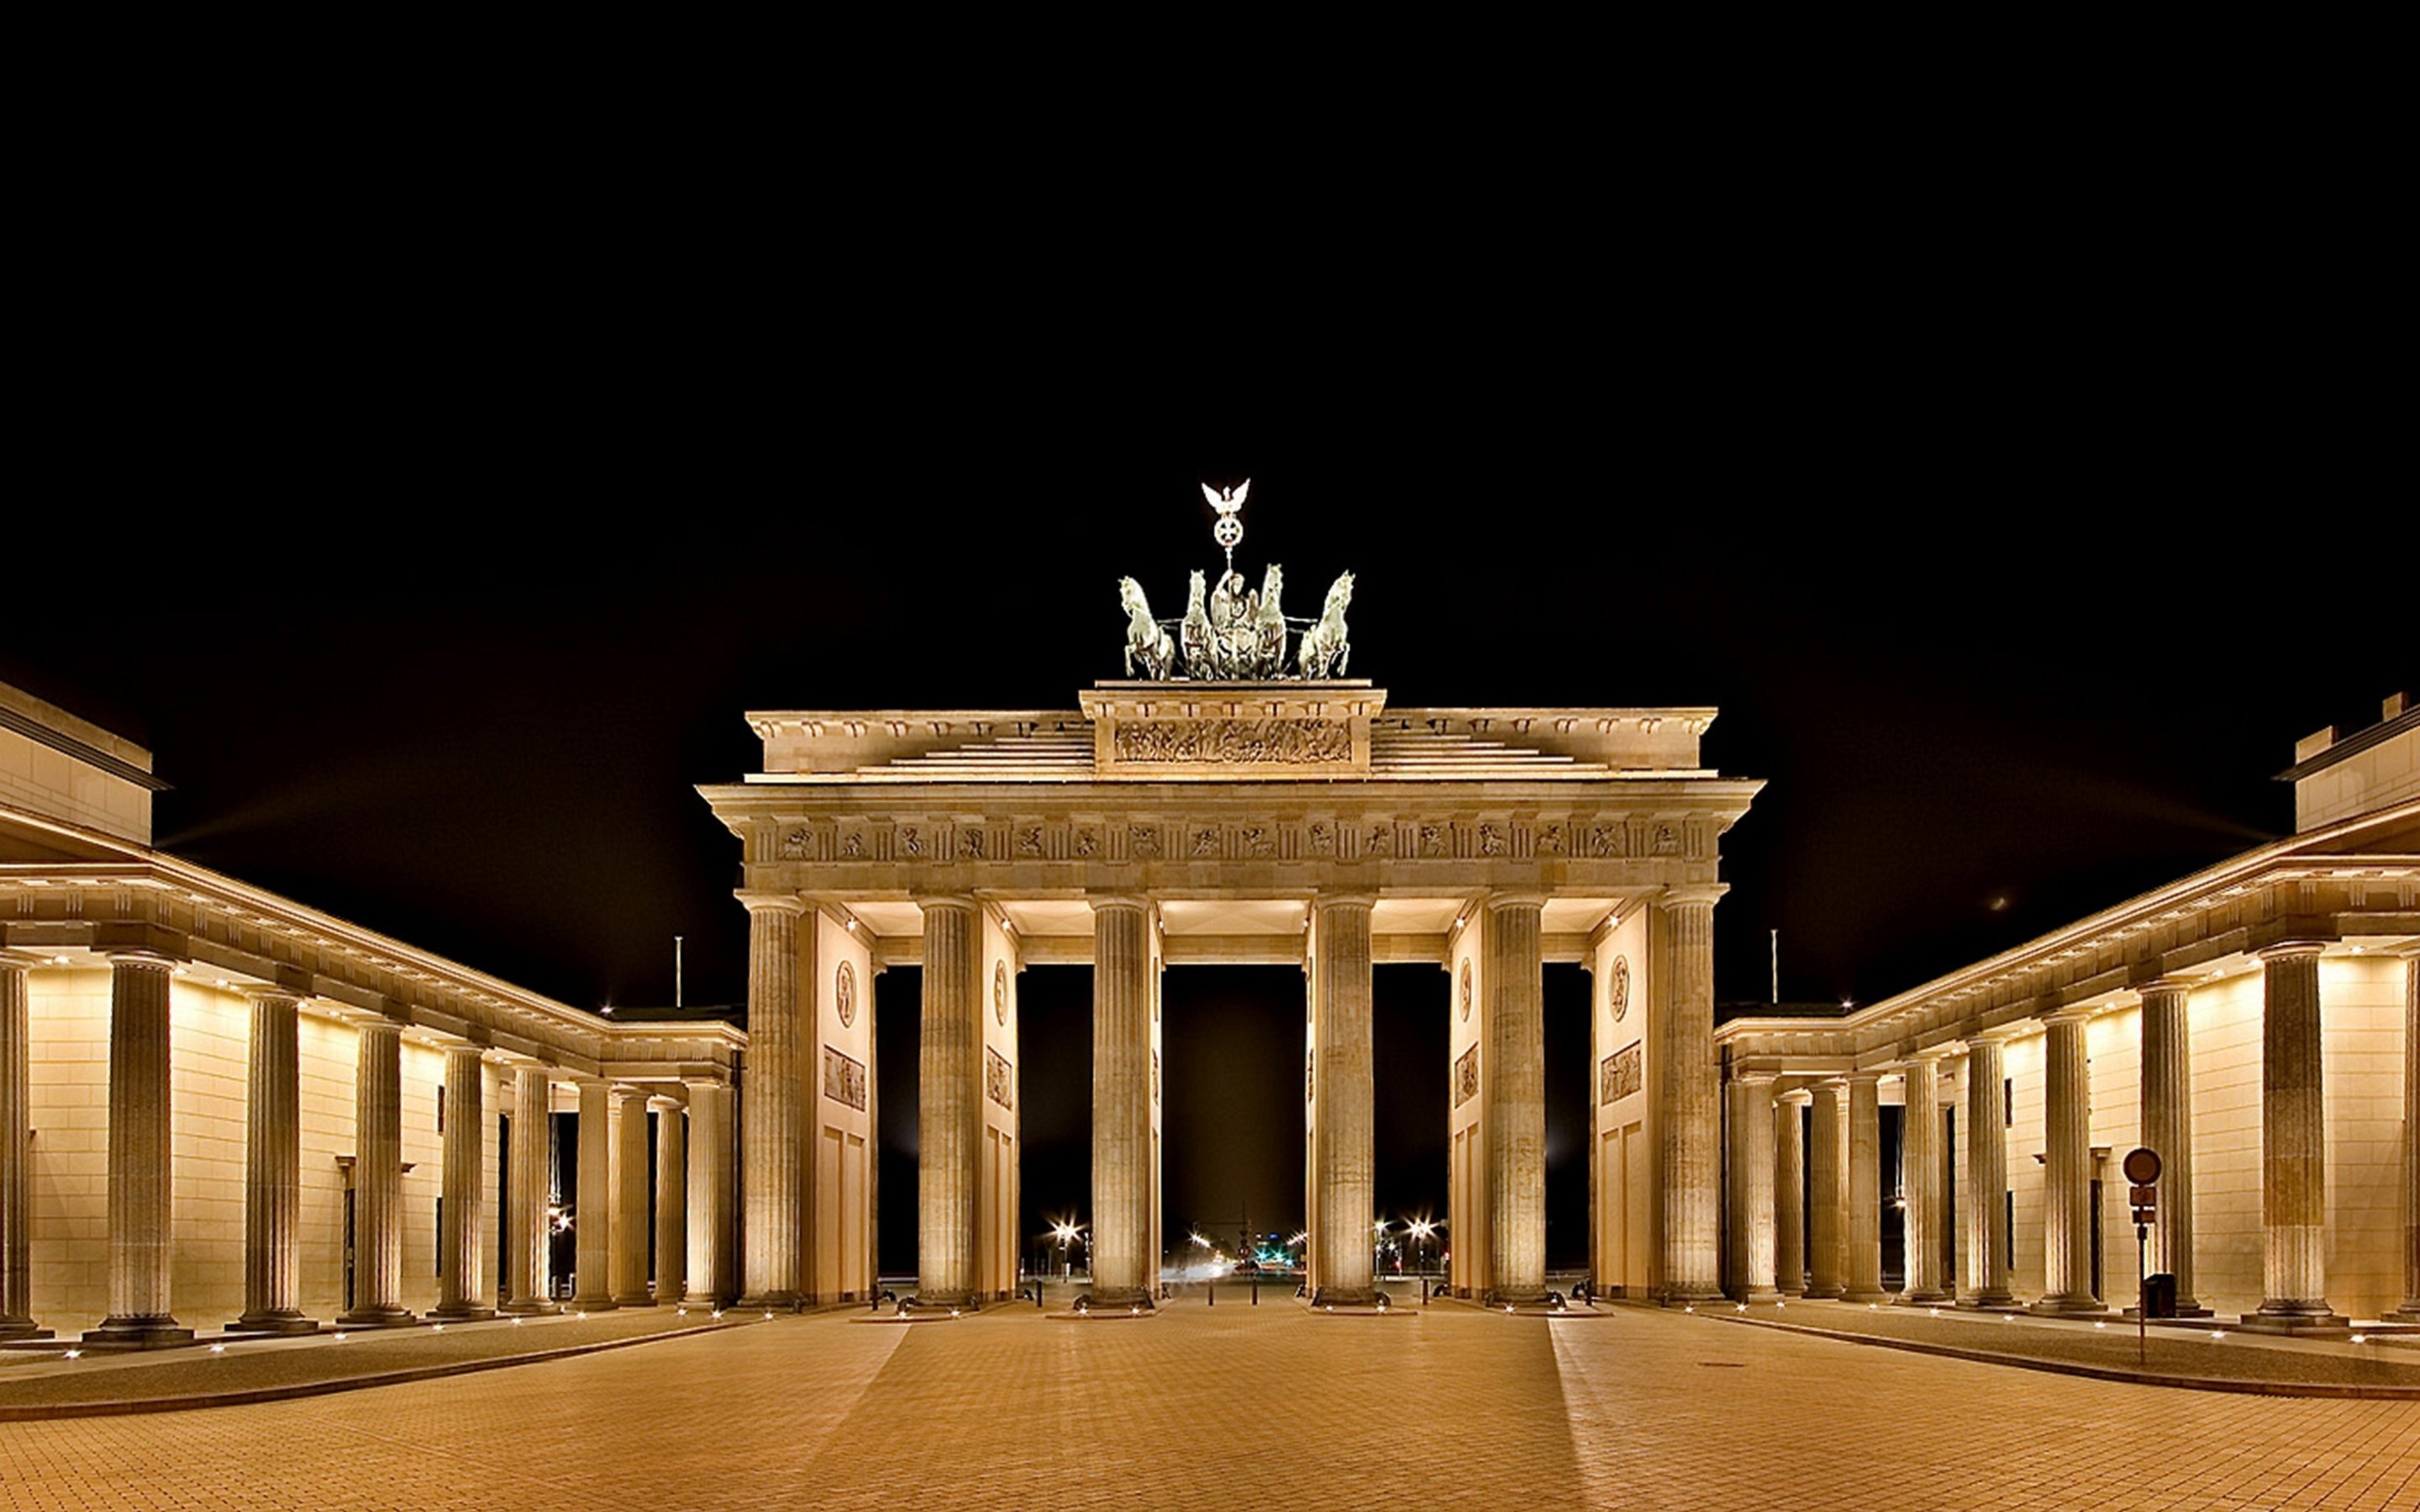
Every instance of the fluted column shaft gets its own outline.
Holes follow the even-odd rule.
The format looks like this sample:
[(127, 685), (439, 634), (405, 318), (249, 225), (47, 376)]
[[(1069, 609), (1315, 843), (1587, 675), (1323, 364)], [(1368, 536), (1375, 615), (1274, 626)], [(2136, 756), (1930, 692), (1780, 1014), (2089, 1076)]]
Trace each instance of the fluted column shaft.
[(582, 1080), (578, 1085), (579, 1108), (576, 1124), (579, 1153), (575, 1214), (574, 1306), (586, 1311), (608, 1310), (615, 1306), (613, 1288), (614, 1214), (613, 1146), (610, 1120), (613, 1088), (605, 1081)]
[(470, 1319), (492, 1315), (485, 1295), (484, 1191), (485, 1124), (483, 1081), (485, 1067), (482, 1049), (474, 1045), (451, 1045), (445, 1052), (443, 1096), (444, 1121), (442, 1220), (439, 1240), (441, 1258), (440, 1303), (432, 1316), (447, 1319)]
[(1314, 1057), (1319, 1238), (1311, 1282), (1314, 1304), (1373, 1302), (1373, 1244), (1374, 1203), (1374, 1090), (1371, 924), (1371, 899), (1321, 898), (1316, 903), (1314, 974), (1318, 1019)]
[(2014, 1302), (2009, 1285), (2009, 1227), (2006, 1201), (2007, 1179), (2004, 1040), (1996, 1034), (1969, 1039), (1965, 1147), (1968, 1165), (1964, 1196), (1969, 1219), (1967, 1229), (1966, 1302), (1983, 1307), (2006, 1307)]
[(1135, 897), (1093, 899), (1094, 935), (1093, 1020), (1094, 1072), (1092, 1117), (1092, 1230), (1090, 1244), (1095, 1303), (1129, 1306), (1151, 1298), (1150, 1196), (1151, 916), (1147, 903)]
[(2257, 1317), (2245, 1319), (2246, 1326), (2322, 1322), (2335, 1317), (2326, 1298), (2327, 1211), (2319, 944), (2296, 943), (2261, 951), (2265, 976), (2262, 1075), (2262, 1147), (2265, 1298)]
[(400, 1025), (377, 1020), (357, 1026), (354, 1188), (354, 1284), (352, 1306), (338, 1319), (353, 1326), (402, 1322), (411, 1316), (400, 1305), (402, 1218)]
[(1773, 1075), (1748, 1072), (1735, 1077), (1731, 1085), (1731, 1146), (1729, 1171), (1732, 1295), (1742, 1300), (1771, 1300), (1776, 1294), (1775, 1111)]
[(1812, 1142), (1808, 1156), (1810, 1178), (1811, 1283), (1806, 1294), (1816, 1299), (1840, 1298), (1847, 1290), (1849, 1138), (1845, 1110), (1847, 1084), (1837, 1080), (1821, 1084), (1812, 1090)]
[(1807, 1285), (1807, 1269), (1805, 1133), (1802, 1111), (1812, 1102), (1810, 1094), (1801, 1089), (1781, 1094), (1775, 1108), (1776, 1142), (1776, 1266), (1777, 1289), (1787, 1297), (1803, 1296)]
[(1880, 1173), (1879, 1072), (1864, 1072), (1850, 1074), (1848, 1096), (1848, 1204), (1845, 1229), (1847, 1294), (1850, 1301), (1883, 1301), (1880, 1257)]
[(751, 915), (749, 1000), (741, 1158), (744, 1288), (740, 1304), (752, 1307), (788, 1307), (798, 1304), (801, 1283), (801, 1145), (804, 1119), (800, 1008), (801, 947), (803, 902), (795, 895), (742, 894)]
[[(982, 1032), (976, 1016), (982, 1011), (980, 917), (971, 898), (919, 899), (923, 914), (919, 1107), (919, 1301), (927, 1305), (966, 1306), (973, 1302), (980, 1122)], [(1100, 1231), (1102, 1078), (1115, 1068), (1104, 1068), (1101, 1053), (1101, 980), (1117, 970), (1095, 956), (1094, 1226)], [(1147, 1040), (1143, 1092), (1147, 1098)], [(1101, 925), (1095, 913), (1096, 951)]]
[(2405, 1300), (2398, 1313), (2408, 1320), (2420, 1320), (2420, 956), (2406, 961), (2407, 1005), (2405, 1029), (2404, 1121), (2403, 1130)]
[(648, 1199), (651, 1175), (648, 1144), (648, 1095), (639, 1088), (626, 1087), (613, 1088), (613, 1258), (612, 1270), (613, 1301), (621, 1306), (648, 1306), (654, 1300), (648, 1289), (649, 1260), (654, 1235), (648, 1222)]
[(682, 1297), (690, 1304), (718, 1306), (730, 1293), (728, 1241), (729, 1162), (729, 1088), (718, 1084), (693, 1083), (689, 1088), (690, 1126), (688, 1130), (687, 1225), (688, 1252)]
[(1714, 1041), (1713, 912), (1716, 890), (1668, 894), (1659, 926), (1668, 931), (1660, 1042), (1661, 1122), (1659, 1157), (1664, 1208), (1664, 1297), (1669, 1303), (1706, 1300), (1721, 1294), (1721, 1115), (1718, 1057)]
[(300, 1228), (299, 999), (291, 994), (263, 993), (252, 998), (247, 1058), (245, 1250), (245, 1308), (231, 1329), (301, 1333), (317, 1328), (299, 1309)]
[(0, 1339), (39, 1336), (30, 1312), (29, 1155), (30, 1102), (29, 1095), (30, 963), (0, 954)]
[(1490, 1175), (1490, 1231), (1488, 1237), (1494, 1301), (1520, 1303), (1537, 1300), (1545, 1293), (1544, 1078), (1542, 933), (1542, 899), (1498, 895), (1488, 900), (1486, 991), (1490, 999), (1485, 1054), (1490, 1063), (1486, 1120)]
[(134, 1345), (184, 1342), (192, 1332), (178, 1326), (169, 1308), (172, 1262), (172, 1154), (170, 1115), (170, 961), (150, 956), (122, 955), (112, 958), (107, 1203), (109, 1228), (109, 1315), (101, 1327), (85, 1335), (92, 1342)]
[(1941, 1150), (1937, 1061), (1929, 1056), (1913, 1060), (1905, 1067), (1902, 1158), (1905, 1173), (1904, 1300), (1912, 1304), (1929, 1304), (1949, 1300), (1951, 1293), (1939, 1273), (1942, 1226), (1947, 1216), (1942, 1204)]
[(2173, 1274), (2180, 1311), (2197, 1309), (2193, 1284), (2193, 1130), (2187, 983), (2160, 980), (2143, 988), (2140, 1018), (2142, 1141), (2162, 1159), (2155, 1220), (2149, 1241), (2149, 1267), (2152, 1273)]
[(687, 1248), (686, 1147), (683, 1105), (670, 1098), (659, 1097), (646, 1103), (656, 1114), (656, 1218), (654, 1235), (655, 1274), (652, 1297), (659, 1304), (671, 1304), (684, 1298)]
[(552, 1154), (551, 1080), (546, 1067), (523, 1064), (516, 1069), (510, 1156), (509, 1211), (505, 1214), (508, 1296), (504, 1310), (517, 1315), (555, 1311), (550, 1281), (551, 1263), (548, 1205)]
[(2101, 1304), (2092, 1289), (2090, 1272), (2090, 1100), (2086, 1039), (2086, 1016), (2075, 1011), (2045, 1015), (2045, 1295), (2034, 1306), (2043, 1312), (2098, 1311)]

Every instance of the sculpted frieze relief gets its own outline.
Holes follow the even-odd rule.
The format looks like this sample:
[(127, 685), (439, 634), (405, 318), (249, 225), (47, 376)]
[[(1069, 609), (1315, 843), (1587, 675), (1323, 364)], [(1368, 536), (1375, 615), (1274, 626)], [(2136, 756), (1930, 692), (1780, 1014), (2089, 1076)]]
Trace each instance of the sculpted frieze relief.
[(1352, 727), (1344, 722), (1301, 718), (1264, 719), (1146, 720), (1120, 722), (1113, 731), (1112, 748), (1116, 762), (1136, 764), (1350, 764), (1353, 760)]
[(1197, 818), (1051, 818), (1028, 812), (978, 820), (927, 816), (889, 820), (852, 817), (769, 819), (759, 831), (760, 860), (847, 866), (1032, 866), (1038, 864), (1271, 861), (1291, 863), (1440, 862), (1518, 864), (1533, 861), (1706, 860), (1714, 855), (1715, 825), (1697, 816), (1575, 816), (1535, 821), (1438, 814), (1374, 818), (1346, 813), (1277, 821), (1209, 822)]

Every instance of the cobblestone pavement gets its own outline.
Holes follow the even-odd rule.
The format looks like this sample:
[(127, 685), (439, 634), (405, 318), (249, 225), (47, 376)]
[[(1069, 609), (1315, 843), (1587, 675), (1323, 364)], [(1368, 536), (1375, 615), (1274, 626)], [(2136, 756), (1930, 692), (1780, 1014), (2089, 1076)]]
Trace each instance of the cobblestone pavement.
[(147, 1416), (0, 1425), (0, 1507), (590, 1508), (1173, 1507), (1193, 1504), (1368, 1507), (1410, 1495), (1455, 1508), (2408, 1508), (2420, 1504), (2420, 1403), (2288, 1399), (2184, 1392), (2040, 1374), (1634, 1309), (1553, 1321), (1444, 1307), (1388, 1318), (1314, 1318), (1286, 1304), (1208, 1308), (1188, 1301), (1144, 1321), (1061, 1322), (1019, 1308), (910, 1326), (824, 1315), (465, 1377), (283, 1403)]

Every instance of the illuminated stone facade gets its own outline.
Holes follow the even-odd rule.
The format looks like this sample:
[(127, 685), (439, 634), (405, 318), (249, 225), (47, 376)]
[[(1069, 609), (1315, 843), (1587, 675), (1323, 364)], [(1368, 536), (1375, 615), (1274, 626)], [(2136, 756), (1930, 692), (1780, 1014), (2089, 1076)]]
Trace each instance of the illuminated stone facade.
[[(301, 1333), (327, 1325), (390, 1326), (554, 1305), (546, 1263), (550, 1122), (559, 1101), (576, 1096), (598, 1158), (582, 1169), (581, 1292), (601, 1305), (647, 1304), (643, 1245), (682, 1256), (694, 1300), (728, 1297), (726, 1102), (746, 1038), (721, 1023), (622, 1023), (562, 1004), (151, 849), (149, 754), (13, 688), (0, 690), (0, 1342), (81, 1335), (93, 1347), (186, 1343), (196, 1329)], [(659, 1143), (683, 1154), (679, 1200), (661, 1202), (648, 1235), (648, 1180), (643, 1093), (677, 1131)], [(504, 1180), (506, 1121), (527, 1164)]]
[[(1521, 1303), (1545, 1292), (1542, 964), (1576, 961), (1595, 972), (1598, 1007), (1594, 1054), (1625, 1069), (1594, 1118), (1592, 1257), (1601, 1285), (1635, 1297), (1705, 1298), (1720, 1288), (1719, 1086), (1713, 1034), (1712, 930), (1722, 837), (1761, 785), (1705, 770), (1698, 749), (1713, 709), (1388, 709), (1385, 692), (1363, 681), (1275, 683), (1121, 682), (1087, 688), (1071, 710), (755, 712), (764, 770), (701, 793), (743, 846), (746, 901), (763, 951), (789, 961), (779, 918), (826, 919), (825, 958), (802, 973), (771, 964), (752, 976), (750, 1017), (789, 1014), (793, 980), (825, 981), (843, 949), (863, 979), (893, 963), (923, 966), (924, 1031), (920, 1107), (920, 1296), (951, 1306), (1007, 1297), (1016, 1279), (1017, 1097), (990, 1095), (1017, 1073), (1015, 976), (1031, 963), (1084, 963), (1095, 968), (1093, 1258), (1100, 1300), (1140, 1304), (1156, 1288), (1160, 1207), (1158, 973), (1172, 964), (1282, 963), (1306, 971), (1305, 1174), (1311, 1292), (1323, 1304), (1372, 1303), (1372, 965), (1433, 962), (1454, 975), (1451, 1059), (1466, 1088), (1450, 1103), (1450, 1284), (1457, 1294)], [(751, 1253), (760, 1228), (870, 1231), (872, 1193), (844, 1135), (839, 1169), (810, 1172), (799, 1206), (749, 1182)], [(746, 1096), (767, 1138), (828, 1138), (844, 1111), (791, 1061), (773, 1076), (752, 1051)], [(845, 1294), (818, 1281), (814, 1301)]]
[[(1903, 1299), (2089, 1315), (2136, 1303), (2136, 1242), (2120, 1161), (2138, 1145), (2163, 1157), (2148, 1271), (2176, 1276), (2180, 1311), (2242, 1315), (2246, 1329), (2326, 1333), (2352, 1319), (2420, 1319), (2420, 715), (2391, 699), (2379, 724), (2342, 740), (2330, 731), (2301, 743), (2293, 769), (2299, 833), (1838, 1020), (1739, 1018), (1716, 1032), (1734, 1083), (1774, 1081), (1792, 1122), (1792, 1088), (1814, 1090), (1819, 1141), (1825, 1088), (1872, 1079), (1907, 1129), (1898, 1181), (1816, 1182), (1806, 1219), (1819, 1252), (1835, 1231), (1869, 1231), (1884, 1200), (1906, 1203)], [(1761, 1254), (1777, 1219), (1795, 1225), (1799, 1213), (1774, 1197), (1761, 1146), (1734, 1139), (1729, 1186), (1734, 1241)], [(1734, 1290), (1759, 1286), (1752, 1268), (1734, 1273)], [(1916, 1133), (1909, 1090), (1929, 1113)], [(1817, 1252), (1813, 1295), (1830, 1283)], [(1796, 1264), (1795, 1232), (1776, 1246)]]

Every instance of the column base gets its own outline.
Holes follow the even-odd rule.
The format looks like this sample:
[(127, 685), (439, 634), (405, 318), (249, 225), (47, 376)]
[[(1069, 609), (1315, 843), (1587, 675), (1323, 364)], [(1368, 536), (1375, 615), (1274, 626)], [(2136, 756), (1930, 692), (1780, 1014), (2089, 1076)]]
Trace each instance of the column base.
[(1320, 1288), (1312, 1293), (1309, 1303), (1315, 1308), (1343, 1307), (1365, 1308), (1375, 1307), (1379, 1294), (1375, 1288), (1357, 1288), (1330, 1287)]
[(178, 1325), (173, 1318), (163, 1316), (153, 1318), (110, 1318), (96, 1329), (86, 1331), (82, 1337), (84, 1347), (110, 1350), (143, 1350), (180, 1347), (194, 1343), (194, 1330)]
[(616, 1310), (618, 1304), (610, 1296), (598, 1298), (586, 1298), (575, 1296), (568, 1304), (571, 1311), (592, 1313)]
[(743, 1294), (732, 1305), (739, 1310), (797, 1311), (801, 1300), (797, 1292), (785, 1289), (757, 1293)]
[(1889, 1303), (1895, 1300), (1892, 1294), (1879, 1290), (1849, 1289), (1840, 1294), (1840, 1300), (1853, 1304), (1874, 1304)]
[(561, 1305), (551, 1299), (518, 1298), (509, 1300), (497, 1309), (501, 1315), (511, 1317), (544, 1316), (555, 1315), (562, 1311)]
[(417, 1325), (421, 1320), (417, 1316), (399, 1306), (369, 1306), (351, 1309), (334, 1319), (336, 1324), (349, 1328), (376, 1328)]
[(51, 1339), (54, 1336), (52, 1330), (39, 1327), (29, 1319), (0, 1321), (0, 1341), (31, 1341)]
[(1801, 1295), (1807, 1300), (1838, 1300), (1845, 1296), (1845, 1288), (1836, 1285), (1819, 1285), (1808, 1287)]
[(2243, 1332), (2278, 1335), (2323, 1335), (2350, 1332), (2351, 1320), (2332, 1311), (2325, 1303), (2297, 1303), (2265, 1304), (2259, 1312), (2243, 1315), (2238, 1326)]
[(1778, 1295), (1787, 1300), (1799, 1300), (1807, 1294), (1803, 1287), (1796, 1288), (1785, 1287), (1778, 1288)]
[(258, 1312), (249, 1312), (224, 1326), (226, 1333), (255, 1333), (268, 1335), (306, 1335), (319, 1332), (318, 1320), (303, 1316), (296, 1309), (274, 1309)]
[(1771, 1304), (1784, 1300), (1784, 1294), (1776, 1288), (1750, 1288), (1735, 1300), (1751, 1304)]
[(2043, 1297), (2024, 1310), (2039, 1316), (2060, 1318), (2081, 1318), (2085, 1319), (2107, 1317), (2110, 1311), (2101, 1300), (2088, 1294)]
[(430, 1321), (453, 1323), (487, 1320), (498, 1316), (496, 1309), (478, 1304), (465, 1303), (442, 1305), (429, 1312), (427, 1317)]
[[(1155, 1310), (1155, 1300), (1150, 1288), (1142, 1287), (1094, 1287), (1078, 1296), (1075, 1302), (1094, 1310), (1140, 1307), (1145, 1310)], [(918, 1305), (936, 1305), (940, 1304), (923, 1301), (920, 1297)]]
[(2012, 1293), (2005, 1289), (1978, 1291), (1958, 1301), (1955, 1305), (1961, 1309), (1981, 1311), (2009, 1311), (2017, 1309), (2020, 1305)]
[(682, 1296), (675, 1305), (692, 1309), (704, 1308), (711, 1311), (721, 1308), (723, 1303), (717, 1295), (692, 1292)]
[(1928, 1288), (1923, 1290), (1911, 1290), (1904, 1292), (1893, 1301), (1895, 1305), (1913, 1307), (1940, 1307), (1955, 1305), (1955, 1297), (1950, 1291)]
[(613, 1304), (617, 1308), (628, 1309), (633, 1308), (642, 1309), (650, 1308), (658, 1304), (651, 1293), (641, 1292), (635, 1295), (627, 1295), (614, 1297)]
[(2420, 1323), (2420, 1298), (2407, 1302), (2401, 1306), (2384, 1317), (2381, 1321), (2396, 1321)]

